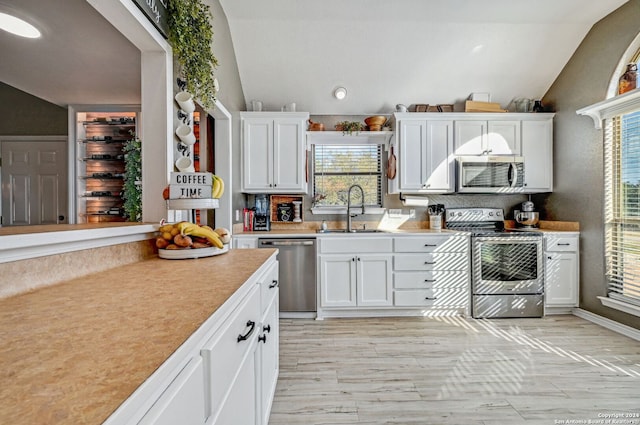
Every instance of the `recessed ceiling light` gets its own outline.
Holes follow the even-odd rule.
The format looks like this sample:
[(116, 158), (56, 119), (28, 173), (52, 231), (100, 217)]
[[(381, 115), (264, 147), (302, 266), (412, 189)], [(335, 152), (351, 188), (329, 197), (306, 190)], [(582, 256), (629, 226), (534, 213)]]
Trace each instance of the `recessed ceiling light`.
[(334, 90), (334, 97), (339, 100), (343, 100), (346, 96), (347, 95), (347, 91), (346, 88), (342, 87), (339, 87)]
[(21, 19), (5, 13), (0, 12), (0, 29), (1, 29), (16, 35), (28, 38), (38, 38), (41, 36), (41, 32), (37, 28), (25, 21)]

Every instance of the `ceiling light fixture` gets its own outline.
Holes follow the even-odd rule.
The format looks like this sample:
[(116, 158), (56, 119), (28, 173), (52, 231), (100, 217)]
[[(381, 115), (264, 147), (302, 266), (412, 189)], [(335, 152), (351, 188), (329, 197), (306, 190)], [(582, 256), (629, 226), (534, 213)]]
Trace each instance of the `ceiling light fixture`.
[(342, 87), (339, 87), (335, 89), (333, 94), (335, 98), (339, 100), (343, 100), (346, 96), (347, 95), (347, 91), (346, 88)]
[(37, 28), (25, 21), (21, 19), (11, 15), (4, 13), (0, 12), (0, 29), (4, 30), (11, 33), (22, 37), (31, 38), (38, 38), (41, 36), (41, 32)]

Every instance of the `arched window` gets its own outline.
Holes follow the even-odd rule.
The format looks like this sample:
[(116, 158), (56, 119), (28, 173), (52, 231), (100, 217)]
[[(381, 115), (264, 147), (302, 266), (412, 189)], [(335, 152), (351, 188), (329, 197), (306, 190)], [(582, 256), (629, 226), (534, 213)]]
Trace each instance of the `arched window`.
[[(605, 164), (605, 247), (606, 273), (608, 284), (608, 298), (614, 302), (632, 305), (633, 314), (640, 315), (640, 105), (636, 102), (627, 102), (625, 108), (604, 121)], [(640, 56), (640, 48), (627, 58), (617, 69), (625, 69), (628, 63), (638, 63)], [(637, 98), (638, 88), (622, 96), (619, 100)], [(607, 304), (608, 300), (603, 299), (603, 303)], [(616, 91), (618, 81), (615, 79)]]

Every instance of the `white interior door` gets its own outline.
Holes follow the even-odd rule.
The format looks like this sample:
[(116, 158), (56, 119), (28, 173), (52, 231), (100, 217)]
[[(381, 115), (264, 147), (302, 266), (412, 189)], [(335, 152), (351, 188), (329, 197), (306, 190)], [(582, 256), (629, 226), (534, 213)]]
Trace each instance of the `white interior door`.
[(17, 225), (58, 224), (68, 222), (67, 211), (67, 184), (68, 180), (67, 143), (66, 139), (60, 139), (43, 141), (34, 139), (14, 141), (4, 141), (0, 142), (2, 163), (0, 177), (2, 185), (2, 226)]

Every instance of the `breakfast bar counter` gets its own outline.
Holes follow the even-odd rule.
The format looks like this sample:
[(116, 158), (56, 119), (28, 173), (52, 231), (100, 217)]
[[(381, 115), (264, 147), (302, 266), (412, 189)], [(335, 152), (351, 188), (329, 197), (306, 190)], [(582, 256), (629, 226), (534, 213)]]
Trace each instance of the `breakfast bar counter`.
[(3, 384), (0, 389), (0, 423), (16, 425), (23, 424), (101, 424), (146, 380), (208, 319), (278, 251), (272, 249), (232, 250), (223, 255), (192, 260), (164, 260), (156, 258), (89, 275), (0, 300), (0, 379)]

